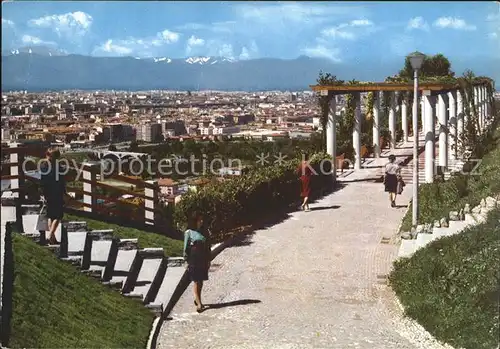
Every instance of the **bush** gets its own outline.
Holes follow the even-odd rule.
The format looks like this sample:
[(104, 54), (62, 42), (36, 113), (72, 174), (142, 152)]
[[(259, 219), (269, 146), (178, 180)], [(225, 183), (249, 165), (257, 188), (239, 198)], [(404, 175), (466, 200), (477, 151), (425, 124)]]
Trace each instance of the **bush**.
[[(252, 223), (272, 212), (280, 212), (299, 200), (300, 184), (296, 170), (300, 160), (291, 160), (279, 166), (272, 166), (252, 169), (248, 174), (224, 182), (224, 186), (217, 183), (208, 184), (196, 192), (190, 192), (184, 195), (180, 203), (175, 206), (174, 219), (180, 229), (185, 229), (187, 218), (193, 212), (200, 212), (205, 216), (209, 227), (216, 235), (212, 237), (217, 241), (222, 240), (227, 232), (240, 226)], [(332, 184), (331, 175), (325, 173), (331, 172), (331, 161), (322, 161), (330, 158), (324, 154), (316, 154), (310, 158), (311, 165), (318, 174), (311, 181), (313, 196), (328, 188)], [(324, 167), (323, 171), (319, 170), (322, 163)]]
[(469, 349), (488, 349), (497, 347), (499, 335), (499, 303), (500, 291), (499, 287), (500, 263), (500, 227), (498, 223), (500, 216), (500, 208), (490, 213), (486, 223), (468, 229), (459, 234), (437, 240), (417, 252), (410, 258), (405, 258), (395, 262), (394, 269), (389, 278), (391, 285), (402, 302), (407, 315), (416, 320), (428, 331), (438, 339), (457, 347)]

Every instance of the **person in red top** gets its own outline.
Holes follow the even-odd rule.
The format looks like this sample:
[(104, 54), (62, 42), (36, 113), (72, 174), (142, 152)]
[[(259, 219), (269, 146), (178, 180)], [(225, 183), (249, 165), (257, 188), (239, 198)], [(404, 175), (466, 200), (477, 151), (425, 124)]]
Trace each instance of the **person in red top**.
[(308, 156), (309, 155), (305, 154), (304, 159), (299, 166), (297, 170), (300, 177), (301, 185), (301, 197), (303, 198), (303, 202), (301, 206), (301, 210), (310, 211), (308, 201), (310, 193), (310, 183), (312, 172), (309, 166), (308, 160)]

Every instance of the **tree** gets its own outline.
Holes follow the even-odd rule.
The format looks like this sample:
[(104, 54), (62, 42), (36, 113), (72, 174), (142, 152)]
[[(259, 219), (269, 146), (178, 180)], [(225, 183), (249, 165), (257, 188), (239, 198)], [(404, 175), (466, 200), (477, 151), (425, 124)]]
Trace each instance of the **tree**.
[[(454, 77), (455, 73), (451, 69), (451, 64), (447, 57), (441, 54), (437, 54), (433, 56), (426, 55), (420, 71), (419, 72), (420, 76), (424, 78), (427, 77)], [(413, 69), (410, 62), (410, 59), (406, 56), (403, 69), (400, 70), (398, 77), (407, 80), (411, 80), (413, 77)]]
[(113, 144), (111, 144), (108, 148), (109, 152), (110, 151), (116, 152), (117, 151), (117, 147)]
[[(328, 120), (329, 106), (330, 99), (329, 96), (319, 96), (318, 100), (320, 107), (321, 111), (320, 118), (322, 128), (323, 150), (326, 146), (326, 129)], [(317, 84), (322, 86), (337, 85), (341, 85), (345, 82), (337, 79), (337, 77), (329, 73), (324, 73), (321, 70), (317, 79)]]

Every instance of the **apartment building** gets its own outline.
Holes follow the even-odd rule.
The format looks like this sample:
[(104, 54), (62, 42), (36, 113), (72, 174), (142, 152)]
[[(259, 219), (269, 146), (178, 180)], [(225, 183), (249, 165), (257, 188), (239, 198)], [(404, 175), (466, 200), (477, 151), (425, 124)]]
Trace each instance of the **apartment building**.
[(136, 131), (136, 139), (139, 140), (146, 142), (156, 142), (161, 138), (162, 134), (162, 125), (158, 123), (149, 123), (147, 124), (141, 124), (137, 125), (135, 129)]

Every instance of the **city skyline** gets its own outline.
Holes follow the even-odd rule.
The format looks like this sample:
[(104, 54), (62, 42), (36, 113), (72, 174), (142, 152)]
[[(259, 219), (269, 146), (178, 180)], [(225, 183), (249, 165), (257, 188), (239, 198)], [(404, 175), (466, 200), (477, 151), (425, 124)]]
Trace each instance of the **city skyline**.
[(45, 46), (71, 53), (96, 56), (129, 56), (142, 58), (159, 57), (181, 58), (192, 56), (220, 56), (243, 60), (267, 57), (291, 59), (302, 55), (325, 58), (334, 62), (345, 62), (357, 58), (363, 60), (376, 55), (378, 60), (401, 57), (416, 49), (429, 54), (442, 53), (451, 58), (468, 57), (498, 58), (500, 53), (500, 7), (496, 2), (438, 2), (378, 3), (356, 2), (340, 3), (272, 2), (266, 3), (242, 2), (26, 2), (3, 3), (2, 30), (2, 51), (28, 46)]

